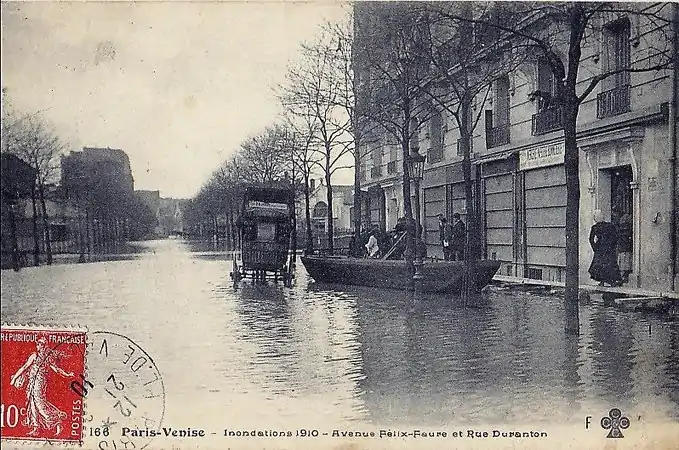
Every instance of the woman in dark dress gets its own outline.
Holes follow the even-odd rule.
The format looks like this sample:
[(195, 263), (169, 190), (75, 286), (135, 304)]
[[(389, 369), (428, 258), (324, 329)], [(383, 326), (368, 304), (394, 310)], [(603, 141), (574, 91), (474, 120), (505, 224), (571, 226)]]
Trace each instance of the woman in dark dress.
[(618, 286), (622, 284), (620, 272), (617, 261), (617, 231), (615, 226), (611, 223), (603, 220), (603, 213), (599, 210), (594, 211), (594, 219), (596, 223), (591, 228), (589, 239), (590, 244), (594, 252), (593, 260), (589, 268), (589, 273), (592, 279), (600, 282), (600, 285), (607, 283), (613, 286)]

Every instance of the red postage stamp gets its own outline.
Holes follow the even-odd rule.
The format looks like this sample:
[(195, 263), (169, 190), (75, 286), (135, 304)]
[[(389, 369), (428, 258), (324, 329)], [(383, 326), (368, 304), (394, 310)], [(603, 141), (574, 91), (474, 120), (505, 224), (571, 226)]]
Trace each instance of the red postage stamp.
[(83, 398), (73, 386), (85, 378), (86, 331), (81, 329), (70, 329), (3, 326), (0, 331), (1, 383), (1, 439), (74, 443), (82, 443), (83, 433)]

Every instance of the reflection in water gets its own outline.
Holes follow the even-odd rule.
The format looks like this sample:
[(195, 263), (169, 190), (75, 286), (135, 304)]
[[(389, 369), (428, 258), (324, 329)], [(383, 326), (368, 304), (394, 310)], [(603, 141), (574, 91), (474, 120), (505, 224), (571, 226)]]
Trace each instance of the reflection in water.
[(632, 315), (622, 315), (611, 308), (605, 307), (600, 307), (593, 312), (591, 321), (592, 333), (590, 345), (593, 362), (594, 378), (597, 388), (597, 394), (603, 399), (609, 401), (620, 399), (631, 389), (633, 382), (631, 375), (632, 367), (631, 353), (634, 343), (632, 335)]
[[(524, 293), (495, 292), (490, 294), (491, 306), (484, 309), (465, 309), (458, 306), (458, 302), (435, 297), (425, 298), (413, 309), (409, 294), (403, 292), (310, 283), (309, 295), (330, 298), (339, 295), (341, 289), (355, 299), (362, 366), (365, 377), (360, 383), (363, 399), (371, 421), (392, 425), (417, 423), (431, 426), (449, 423), (510, 423), (579, 421), (584, 414), (597, 414), (613, 405), (636, 410), (659, 402), (671, 406), (658, 410), (657, 417), (678, 417), (676, 364), (654, 357), (653, 345), (668, 346), (670, 337), (660, 332), (651, 340), (635, 343), (634, 335), (643, 334), (641, 327), (630, 326), (637, 317), (595, 305), (583, 312), (583, 320), (589, 322), (580, 337), (565, 336), (561, 321), (563, 310), (559, 299)], [(660, 323), (658, 318), (646, 318), (661, 330), (670, 327), (676, 332), (677, 323)], [(633, 376), (632, 368), (643, 364), (642, 357), (653, 360), (653, 366), (644, 366)], [(669, 380), (662, 389), (658, 389), (660, 379)]]
[(464, 309), (457, 300), (428, 295), (415, 304), (408, 292), (327, 285), (310, 281), (299, 264), (294, 285), (240, 283), (235, 287), (229, 277), (230, 259), (226, 252), (219, 258), (205, 258), (204, 250), (178, 240), (144, 242), (145, 251), (135, 260), (33, 268), (2, 273), (2, 316), (5, 323), (68, 323), (127, 334), (152, 354), (162, 373), (168, 396), (167, 423), (194, 426), (193, 411), (201, 410), (200, 425), (207, 427), (270, 425), (286, 422), (303, 426), (368, 421), (384, 425), (500, 424), (581, 422), (585, 414), (596, 416), (616, 406), (636, 416), (679, 419), (679, 322), (653, 316), (620, 312), (597, 303), (581, 308), (582, 333), (578, 338), (564, 336), (562, 299), (522, 292), (490, 290), (488, 308)]

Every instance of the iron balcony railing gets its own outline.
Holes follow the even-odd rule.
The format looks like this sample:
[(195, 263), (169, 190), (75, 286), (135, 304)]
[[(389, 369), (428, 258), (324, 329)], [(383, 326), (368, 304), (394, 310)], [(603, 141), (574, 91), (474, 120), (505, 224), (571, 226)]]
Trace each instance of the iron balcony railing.
[(371, 174), (371, 178), (373, 179), (381, 176), (382, 174), (381, 166), (374, 166), (376, 167), (372, 167), (370, 172)]
[(397, 173), (397, 168), (396, 161), (389, 161), (387, 165), (387, 174), (393, 174)]
[(542, 110), (532, 116), (532, 135), (540, 135), (563, 128), (563, 121), (561, 108), (557, 107), (550, 107)]
[(597, 118), (603, 118), (613, 116), (628, 112), (630, 111), (630, 93), (631, 89), (629, 85), (624, 85), (598, 94), (597, 99)]
[(486, 138), (487, 148), (491, 148), (510, 143), (510, 128), (509, 124), (503, 124), (486, 130)]

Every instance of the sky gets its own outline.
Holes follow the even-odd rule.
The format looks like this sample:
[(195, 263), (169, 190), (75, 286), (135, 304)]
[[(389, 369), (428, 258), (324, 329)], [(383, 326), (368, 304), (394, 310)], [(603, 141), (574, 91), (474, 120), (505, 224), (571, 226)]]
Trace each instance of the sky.
[(74, 151), (84, 146), (120, 148), (129, 155), (136, 189), (160, 190), (162, 197), (188, 198), (194, 195), (216, 167), (238, 148), (242, 141), (275, 121), (281, 109), (271, 88), (283, 82), (288, 62), (297, 57), (300, 43), (313, 38), (324, 20), (337, 20), (345, 14), (347, 5), (336, 1), (295, 2), (289, 1), (233, 1), (224, 3), (172, 2), (119, 3), (89, 2), (67, 3), (39, 2), (2, 4), (2, 85), (7, 91), (13, 109), (29, 113), (40, 110)]

